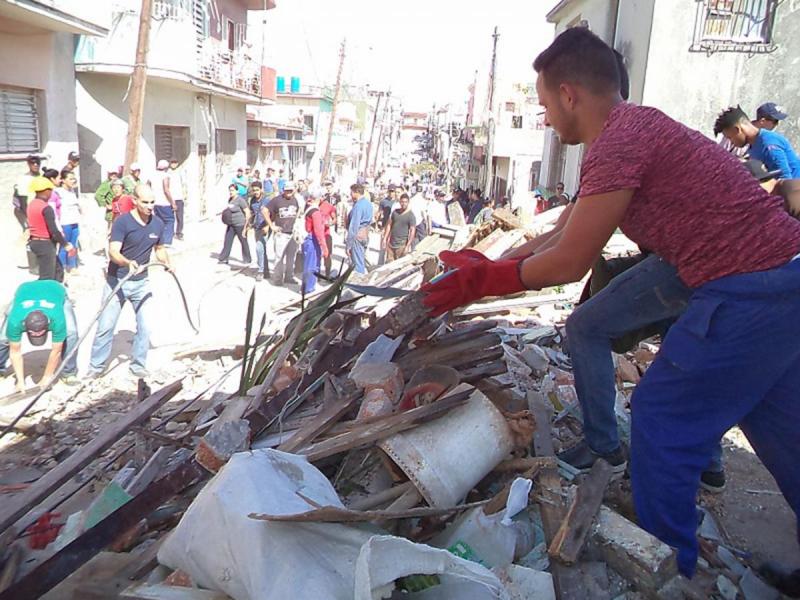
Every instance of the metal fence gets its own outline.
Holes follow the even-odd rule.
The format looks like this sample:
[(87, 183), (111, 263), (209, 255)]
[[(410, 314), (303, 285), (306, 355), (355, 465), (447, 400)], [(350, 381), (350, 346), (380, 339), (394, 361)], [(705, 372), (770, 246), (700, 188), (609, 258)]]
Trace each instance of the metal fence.
[(773, 52), (776, 47), (773, 40), (773, 30), (779, 0), (697, 0), (697, 9), (693, 42), (690, 50), (710, 53), (717, 52), (742, 52), (751, 54)]

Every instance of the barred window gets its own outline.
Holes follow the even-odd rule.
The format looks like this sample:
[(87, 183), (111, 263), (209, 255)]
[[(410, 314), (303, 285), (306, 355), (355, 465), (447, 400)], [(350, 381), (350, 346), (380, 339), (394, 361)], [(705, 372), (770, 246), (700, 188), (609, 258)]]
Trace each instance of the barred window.
[(25, 154), (40, 151), (39, 118), (36, 99), (36, 91), (31, 89), (6, 87), (0, 86), (0, 154)]
[(693, 43), (690, 50), (710, 53), (724, 51), (730, 52), (765, 53), (774, 51), (773, 30), (779, 0), (697, 0), (697, 10)]

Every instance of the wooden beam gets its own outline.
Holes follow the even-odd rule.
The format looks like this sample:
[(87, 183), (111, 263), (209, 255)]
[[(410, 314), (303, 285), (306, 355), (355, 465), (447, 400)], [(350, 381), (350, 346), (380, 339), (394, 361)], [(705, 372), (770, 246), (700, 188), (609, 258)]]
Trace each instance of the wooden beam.
[(132, 427), (148, 418), (165, 403), (179, 392), (182, 387), (181, 379), (168, 385), (138, 404), (122, 417), (102, 430), (89, 442), (56, 467), (41, 477), (24, 492), (4, 503), (0, 511), (0, 532), (4, 531), (33, 507), (59, 487), (127, 433)]
[[(536, 479), (539, 495), (538, 500), (546, 542), (550, 544), (555, 537), (567, 512), (561, 488), (561, 481), (557, 468), (546, 467), (539, 470)], [(537, 457), (555, 456), (552, 438), (551, 416), (542, 396), (537, 393), (531, 392), (528, 397), (530, 410), (533, 414), (537, 425), (534, 434), (534, 448)], [(552, 561), (550, 567), (558, 600), (576, 600), (583, 597), (582, 583), (579, 572), (574, 568)]]
[(603, 496), (612, 476), (612, 468), (606, 461), (601, 459), (596, 462), (583, 482), (579, 486), (575, 497), (560, 527), (549, 548), (549, 555), (568, 565), (575, 564), (592, 528), (592, 524), (602, 504)]
[(359, 511), (331, 506), (320, 507), (303, 513), (275, 515), (252, 513), (248, 515), (250, 519), (277, 522), (309, 522), (348, 523), (378, 521), (398, 519), (431, 517), (445, 515), (485, 505), (489, 501), (486, 500), (447, 508), (431, 507), (410, 508), (399, 510), (375, 510)]
[(442, 398), (431, 404), (418, 407), (402, 413), (388, 416), (378, 421), (368, 424), (335, 437), (318, 443), (300, 452), (308, 457), (309, 462), (314, 462), (335, 454), (366, 445), (408, 429), (441, 416), (457, 406), (465, 404), (473, 391), (471, 387), (469, 390)]

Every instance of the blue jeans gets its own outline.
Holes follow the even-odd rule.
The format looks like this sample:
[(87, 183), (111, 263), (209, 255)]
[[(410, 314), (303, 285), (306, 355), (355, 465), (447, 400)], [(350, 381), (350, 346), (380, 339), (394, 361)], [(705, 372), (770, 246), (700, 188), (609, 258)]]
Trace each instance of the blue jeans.
[[(91, 352), (90, 369), (95, 372), (102, 372), (105, 368), (111, 352), (115, 328), (125, 301), (130, 301), (136, 314), (137, 328), (133, 342), (131, 367), (146, 369), (146, 359), (150, 344), (149, 314), (152, 309), (152, 295), (147, 277), (139, 280), (129, 280), (116, 292), (116, 298), (110, 301), (100, 316)], [(116, 278), (107, 276), (102, 299), (103, 303), (120, 281)]]
[[(565, 323), (574, 372), (576, 391), (581, 405), (584, 434), (589, 447), (598, 454), (607, 454), (619, 448), (620, 444), (614, 407), (616, 392), (611, 344), (613, 339), (633, 330), (655, 323), (664, 322), (665, 326), (681, 315), (688, 304), (693, 291), (679, 279), (676, 269), (656, 255), (651, 255), (641, 262), (613, 278), (605, 288), (577, 308)], [(708, 470), (722, 471), (722, 449), (718, 444)]]
[(59, 250), (58, 256), (61, 263), (68, 272), (78, 266), (78, 257), (77, 252), (79, 232), (79, 226), (77, 223), (72, 224), (62, 225), (64, 237), (76, 250), (74, 255), (70, 256), (64, 248), (63, 245)]
[[(67, 355), (78, 342), (77, 322), (71, 302), (67, 298), (64, 305), (64, 312), (66, 324), (66, 339), (62, 351), (62, 358)], [(0, 332), (0, 370), (6, 368), (10, 353), (9, 348), (8, 340), (6, 336), (7, 314), (6, 313)], [(66, 363), (62, 372), (63, 375), (77, 375), (77, 351)]]
[(765, 467), (769, 470), (796, 516), (800, 516), (800, 436), (797, 429), (800, 422), (800, 343), (800, 257), (772, 270), (722, 277), (696, 289), (685, 312), (670, 329), (658, 354), (632, 398), (631, 475), (635, 508), (641, 526), (678, 550), (678, 567), (685, 576), (693, 575), (698, 554), (695, 498), (701, 476), (721, 435), (738, 423)]
[(266, 277), (269, 276), (269, 269), (267, 253), (267, 243), (268, 235), (264, 233), (261, 229), (257, 228), (254, 230), (255, 238), (255, 244), (256, 256), (258, 267), (258, 272), (262, 274)]
[(175, 231), (175, 212), (171, 206), (154, 206), (154, 213), (164, 222), (165, 226), (164, 232), (161, 239), (161, 245), (168, 245), (172, 244)]
[(302, 246), (303, 258), (303, 289), (306, 294), (314, 291), (316, 286), (317, 280), (316, 273), (319, 272), (321, 264), (321, 247), (318, 241), (312, 235), (308, 235), (304, 241)]
[(347, 249), (348, 249), (348, 253), (353, 264), (356, 272), (361, 273), (366, 273), (366, 253), (367, 247), (366, 242), (361, 242), (357, 240), (348, 240)]

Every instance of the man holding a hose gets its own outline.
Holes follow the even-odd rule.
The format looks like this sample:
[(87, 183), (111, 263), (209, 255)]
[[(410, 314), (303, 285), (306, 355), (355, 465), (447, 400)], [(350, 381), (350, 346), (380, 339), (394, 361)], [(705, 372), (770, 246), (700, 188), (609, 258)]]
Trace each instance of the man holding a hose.
[(130, 301), (136, 314), (137, 327), (133, 343), (130, 371), (137, 378), (147, 377), (146, 360), (150, 344), (150, 333), (152, 302), (147, 269), (141, 267), (149, 262), (153, 249), (158, 260), (171, 270), (170, 260), (162, 241), (165, 228), (164, 222), (153, 213), (155, 201), (153, 192), (147, 185), (137, 185), (135, 192), (135, 209), (115, 220), (112, 227), (109, 246), (109, 263), (103, 297), (104, 302), (118, 286), (115, 296), (105, 307), (99, 318), (91, 353), (89, 377), (99, 377), (105, 369), (111, 352), (115, 328), (122, 308), (126, 300)]

